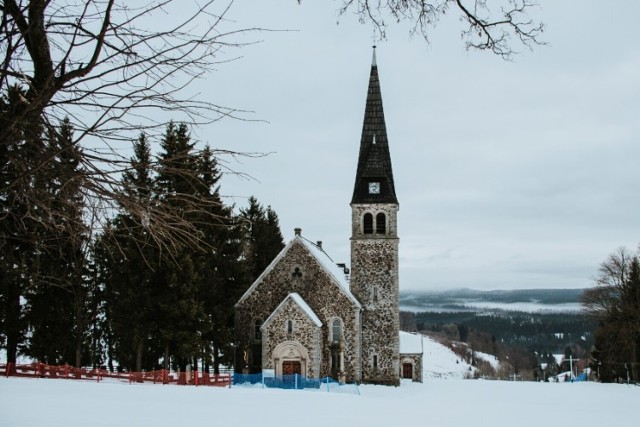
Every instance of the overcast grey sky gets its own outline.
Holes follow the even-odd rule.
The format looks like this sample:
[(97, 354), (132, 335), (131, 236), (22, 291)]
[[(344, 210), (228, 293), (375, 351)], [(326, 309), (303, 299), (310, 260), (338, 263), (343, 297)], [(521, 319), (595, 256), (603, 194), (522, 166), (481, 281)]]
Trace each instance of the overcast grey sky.
[[(621, 245), (635, 249), (640, 241), (640, 118), (640, 2), (631, 0), (614, 2), (541, 0), (539, 12), (546, 27), (544, 39), (551, 45), (524, 52), (509, 63), (487, 53), (466, 52), (458, 34), (456, 19), (446, 19), (432, 34), (430, 46), (401, 26), (391, 26), (387, 41), (378, 42), (377, 58), (400, 212), (399, 217), (401, 290), (465, 287), (483, 289), (588, 287), (604, 257)], [(297, 31), (253, 33), (246, 40), (259, 39), (263, 42), (227, 54), (244, 57), (221, 67), (199, 85), (207, 100), (256, 112), (251, 116), (269, 123), (225, 121), (198, 129), (197, 136), (216, 147), (253, 152), (274, 152), (267, 157), (229, 164), (234, 169), (251, 174), (257, 181), (248, 181), (229, 176), (222, 181), (222, 192), (242, 207), (250, 194), (276, 209), (286, 241), (293, 237), (293, 227), (302, 227), (305, 238), (324, 241), (324, 247), (336, 262), (349, 262), (350, 208), (371, 59), (372, 29), (348, 15), (336, 26), (336, 2), (306, 0), (299, 6), (295, 0), (237, 0), (228, 16), (237, 27), (257, 26)]]

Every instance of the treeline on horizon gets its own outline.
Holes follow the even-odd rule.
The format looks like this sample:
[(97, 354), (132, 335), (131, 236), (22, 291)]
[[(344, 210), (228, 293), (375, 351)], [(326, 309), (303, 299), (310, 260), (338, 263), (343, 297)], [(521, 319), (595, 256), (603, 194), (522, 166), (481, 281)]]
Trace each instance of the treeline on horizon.
[(432, 305), (443, 304), (456, 304), (463, 300), (471, 299), (475, 301), (484, 301), (504, 303), (510, 303), (533, 302), (543, 304), (579, 303), (586, 289), (523, 289), (501, 290), (489, 290), (489, 291), (469, 289), (437, 290), (411, 291), (401, 291), (400, 296), (401, 305), (413, 305), (418, 307), (422, 304)]
[(565, 346), (580, 342), (589, 349), (593, 343), (592, 332), (597, 327), (597, 323), (585, 314), (569, 312), (558, 313), (542, 312), (527, 313), (523, 312), (500, 311), (494, 312), (474, 312), (463, 311), (459, 312), (425, 312), (415, 313), (416, 330), (421, 331), (443, 331), (447, 325), (458, 325), (460, 341), (465, 341), (469, 331), (475, 330), (489, 334), (501, 343), (525, 345), (532, 351), (558, 353), (563, 353)]

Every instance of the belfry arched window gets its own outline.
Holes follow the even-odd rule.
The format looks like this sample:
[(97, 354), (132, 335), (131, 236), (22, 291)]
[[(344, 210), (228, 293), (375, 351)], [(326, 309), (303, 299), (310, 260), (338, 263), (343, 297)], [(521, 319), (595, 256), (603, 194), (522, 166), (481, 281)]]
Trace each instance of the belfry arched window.
[(386, 217), (384, 213), (378, 213), (376, 216), (376, 233), (379, 234), (386, 234)]
[(363, 230), (364, 234), (373, 234), (373, 215), (370, 213), (365, 213), (363, 219)]

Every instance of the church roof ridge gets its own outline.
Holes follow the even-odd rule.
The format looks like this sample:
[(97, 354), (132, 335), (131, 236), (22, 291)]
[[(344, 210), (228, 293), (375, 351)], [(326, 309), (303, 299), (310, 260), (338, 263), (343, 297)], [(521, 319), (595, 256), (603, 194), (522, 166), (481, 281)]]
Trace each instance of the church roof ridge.
[(300, 308), (310, 319), (316, 326), (321, 327), (323, 323), (311, 308), (301, 296), (297, 292), (292, 292), (287, 295), (283, 300), (263, 323), (261, 329), (265, 327), (272, 319), (282, 308), (286, 302), (290, 299), (294, 301)]
[(351, 300), (359, 307), (361, 307), (360, 303), (351, 292), (349, 284), (344, 274), (344, 270), (337, 265), (325, 251), (314, 243), (301, 236), (295, 236), (302, 244), (306, 246), (309, 251), (314, 257), (325, 271), (338, 283), (340, 287)]
[(296, 232), (293, 239), (290, 240), (269, 265), (252, 284), (237, 302), (235, 306), (238, 306), (248, 297), (263, 280), (266, 275), (270, 273), (290, 249), (294, 243), (298, 242), (302, 244), (307, 250), (316, 260), (321, 267), (336, 283), (345, 294), (357, 307), (361, 308), (361, 304), (350, 291), (350, 287), (343, 270), (334, 263), (330, 256), (321, 248), (314, 243), (306, 239)]

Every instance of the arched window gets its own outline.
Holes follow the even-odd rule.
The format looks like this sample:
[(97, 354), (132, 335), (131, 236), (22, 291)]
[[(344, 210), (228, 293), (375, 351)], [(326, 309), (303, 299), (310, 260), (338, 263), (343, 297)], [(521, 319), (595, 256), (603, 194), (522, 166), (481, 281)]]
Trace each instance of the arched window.
[(341, 340), (342, 334), (342, 323), (340, 319), (335, 319), (332, 323), (332, 340), (333, 342), (337, 342)]
[(378, 301), (378, 288), (379, 287), (375, 286), (373, 288), (373, 301), (376, 302)]
[(364, 234), (373, 234), (373, 215), (370, 213), (365, 213), (363, 219), (363, 230)]
[(254, 340), (257, 341), (261, 341), (262, 335), (261, 330), (262, 322), (260, 319), (256, 319), (254, 323)]
[(288, 320), (287, 323), (287, 334), (292, 334), (293, 332), (293, 322), (292, 320)]
[(378, 213), (376, 216), (376, 233), (379, 234), (386, 234), (386, 217), (384, 213)]

